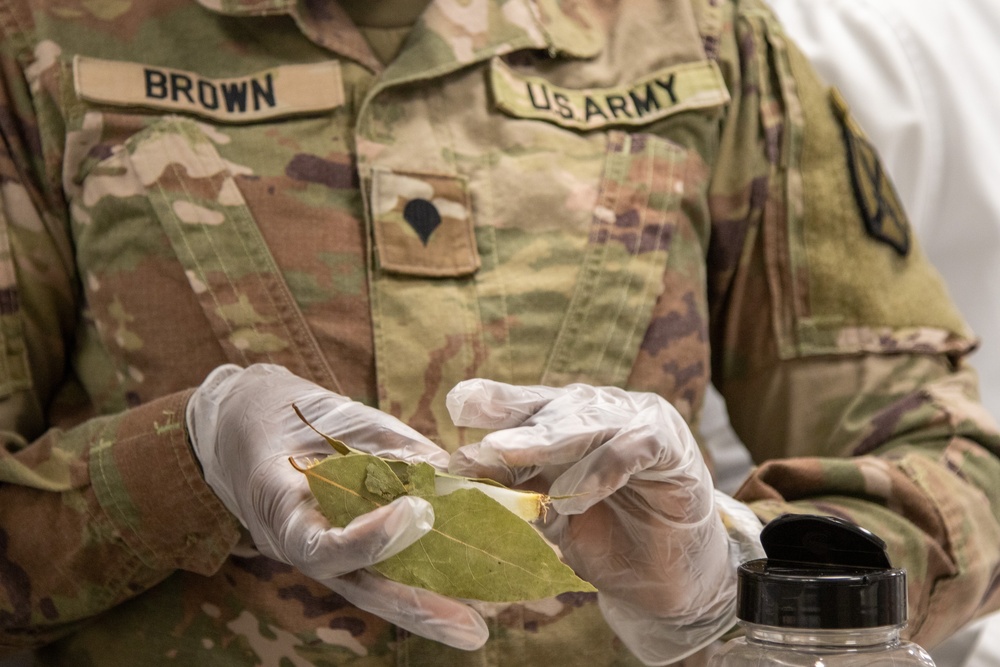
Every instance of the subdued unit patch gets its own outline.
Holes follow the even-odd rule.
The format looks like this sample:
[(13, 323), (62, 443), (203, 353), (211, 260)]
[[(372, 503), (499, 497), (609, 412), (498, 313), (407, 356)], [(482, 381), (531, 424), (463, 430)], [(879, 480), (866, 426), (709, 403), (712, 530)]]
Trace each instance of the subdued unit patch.
[(853, 188), (867, 232), (874, 238), (887, 244), (903, 257), (910, 251), (910, 226), (895, 188), (882, 166), (874, 146), (867, 139), (863, 131), (850, 113), (846, 101), (834, 87), (830, 95), (834, 111), (841, 120)]

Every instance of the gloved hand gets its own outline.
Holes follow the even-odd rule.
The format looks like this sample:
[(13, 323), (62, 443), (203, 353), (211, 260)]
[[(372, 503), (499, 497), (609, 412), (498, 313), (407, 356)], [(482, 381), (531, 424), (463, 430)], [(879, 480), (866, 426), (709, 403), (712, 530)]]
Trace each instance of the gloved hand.
[(463, 649), (481, 647), (488, 635), (484, 620), (468, 606), (429, 591), (398, 584), (363, 570), (367, 567), (401, 551), (430, 530), (434, 519), (433, 508), (423, 499), (405, 496), (356, 519), (344, 528), (333, 528), (321, 513), (304, 476), (289, 464), (289, 457), (324, 457), (334, 453), (328, 444), (293, 413), (293, 402), (317, 429), (367, 453), (413, 462), (423, 461), (442, 469), (448, 462), (447, 453), (414, 430), (389, 415), (326, 390), (278, 366), (261, 364), (242, 369), (234, 365), (221, 366), (211, 373), (189, 400), (186, 416), (189, 437), (209, 485), (250, 534), (260, 553), (291, 565), (345, 597), (349, 602), (412, 632)]
[(719, 512), (713, 483), (690, 429), (677, 411), (658, 395), (576, 384), (563, 388), (513, 386), (484, 380), (471, 380), (459, 384), (448, 394), (447, 407), (456, 425), (494, 430), (480, 442), (460, 448), (451, 457), (450, 472), (471, 476), (486, 476), (513, 486), (533, 479), (532, 487), (555, 496), (544, 532), (561, 550), (570, 566), (599, 589), (599, 603), (606, 620), (630, 649), (647, 664), (667, 664), (691, 654), (726, 632), (735, 620), (736, 567), (744, 558), (763, 554), (759, 547), (760, 525), (749, 509), (732, 499), (725, 501), (734, 521), (743, 521), (749, 544), (732, 544)]

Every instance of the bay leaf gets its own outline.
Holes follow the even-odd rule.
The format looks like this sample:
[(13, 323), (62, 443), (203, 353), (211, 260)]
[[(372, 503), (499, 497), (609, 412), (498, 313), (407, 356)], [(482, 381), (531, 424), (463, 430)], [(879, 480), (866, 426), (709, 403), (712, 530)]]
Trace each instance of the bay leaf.
[(435, 509), (435, 522), (431, 531), (402, 552), (373, 566), (377, 572), (395, 581), (428, 589), (451, 597), (496, 602), (512, 602), (551, 597), (564, 592), (596, 590), (561, 561), (553, 549), (531, 525), (477, 489), (462, 488), (440, 496), (434, 492), (435, 469), (426, 463), (408, 464), (350, 450), (348, 454), (331, 456), (307, 467), (295, 466), (304, 473), (324, 515), (336, 526), (344, 526), (354, 518), (407, 493), (425, 498)]

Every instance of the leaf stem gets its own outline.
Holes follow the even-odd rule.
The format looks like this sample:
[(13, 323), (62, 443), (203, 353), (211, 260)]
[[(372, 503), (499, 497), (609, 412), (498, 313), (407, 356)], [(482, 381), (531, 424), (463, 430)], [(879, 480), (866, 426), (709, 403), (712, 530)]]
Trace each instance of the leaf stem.
[(313, 426), (313, 425), (302, 413), (296, 404), (292, 403), (292, 407), (299, 419), (317, 434), (323, 438), (332, 448), (340, 454), (345, 455), (357, 452), (343, 442), (323, 433)]

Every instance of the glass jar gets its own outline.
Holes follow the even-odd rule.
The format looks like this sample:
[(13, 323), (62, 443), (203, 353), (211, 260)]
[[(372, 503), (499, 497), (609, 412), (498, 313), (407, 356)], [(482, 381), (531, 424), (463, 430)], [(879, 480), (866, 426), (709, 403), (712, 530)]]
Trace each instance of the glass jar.
[(905, 570), (890, 568), (883, 541), (864, 529), (835, 518), (804, 515), (786, 515), (768, 523), (760, 537), (768, 558), (746, 562), (738, 569), (738, 616), (745, 636), (730, 641), (710, 660), (709, 667), (935, 667), (932, 658), (918, 645), (900, 638), (906, 623), (906, 593)]
[(800, 630), (767, 626), (741, 622), (746, 634), (742, 637), (729, 642), (713, 657), (710, 666), (718, 667), (934, 667), (933, 659), (919, 645), (900, 639), (900, 632), (904, 625), (860, 630)]

